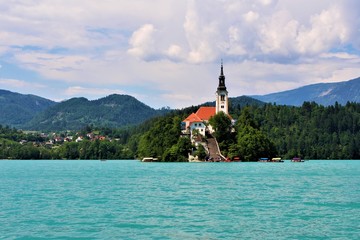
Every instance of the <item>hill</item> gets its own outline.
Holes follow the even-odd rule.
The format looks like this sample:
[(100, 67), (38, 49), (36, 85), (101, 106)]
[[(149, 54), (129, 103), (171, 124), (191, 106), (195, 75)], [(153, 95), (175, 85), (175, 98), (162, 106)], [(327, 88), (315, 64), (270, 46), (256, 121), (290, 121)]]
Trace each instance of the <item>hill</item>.
[(229, 98), (230, 106), (231, 108), (235, 108), (249, 106), (262, 106), (265, 104), (264, 102), (254, 98), (246, 96), (241, 96), (237, 97)]
[(56, 105), (56, 102), (43, 98), (33, 95), (27, 95), (16, 93), (10, 91), (4, 90), (0, 90), (0, 124), (4, 125), (8, 125), (14, 127), (21, 127), (33, 118), (37, 113), (41, 112), (49, 107)]
[[(236, 108), (247, 106), (261, 106), (265, 104), (263, 101), (253, 98), (255, 97), (245, 96), (239, 96), (237, 97), (230, 97), (229, 99), (230, 111), (231, 111)], [(215, 101), (211, 101), (213, 102), (207, 102), (196, 107), (205, 106), (215, 106)]]
[(348, 102), (360, 102), (360, 77), (355, 79), (344, 82), (330, 83), (325, 83), (309, 85), (292, 90), (269, 94), (261, 96), (252, 96), (252, 97), (265, 102), (275, 103), (281, 105), (289, 105), (298, 106), (302, 105), (304, 101), (313, 101), (319, 104), (326, 106), (333, 105), (337, 102), (344, 105)]
[(33, 118), (27, 125), (25, 129), (38, 130), (78, 130), (88, 125), (107, 127), (119, 127), (138, 124), (146, 120), (162, 113), (162, 111), (156, 110), (139, 101), (135, 98), (127, 95), (120, 95), (114, 94), (103, 98), (90, 101), (85, 98), (74, 98), (60, 103), (47, 109)]

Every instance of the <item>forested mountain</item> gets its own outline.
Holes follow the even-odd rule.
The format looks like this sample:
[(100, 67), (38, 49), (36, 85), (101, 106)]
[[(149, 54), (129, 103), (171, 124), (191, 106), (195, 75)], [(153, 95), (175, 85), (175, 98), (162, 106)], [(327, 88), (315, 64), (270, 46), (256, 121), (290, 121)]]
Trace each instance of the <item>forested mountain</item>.
[(135, 125), (162, 113), (144, 104), (133, 97), (126, 95), (120, 95), (114, 94), (103, 98), (90, 101), (85, 98), (74, 98), (60, 103), (47, 109), (35, 117), (27, 124), (26, 129), (47, 131), (48, 130), (73, 130), (80, 129), (87, 125), (92, 125), (100, 127), (110, 127), (114, 128), (129, 125)]
[[(256, 160), (260, 157), (281, 157), (285, 159), (290, 159), (296, 156), (305, 159), (360, 159), (360, 104), (354, 103), (348, 103), (344, 106), (337, 104), (325, 107), (312, 102), (306, 102), (300, 107), (282, 106), (270, 104), (266, 104), (262, 106), (248, 106), (229, 113), (237, 119), (234, 133), (230, 128), (227, 133), (217, 136), (223, 155), (231, 157), (238, 156), (244, 160)], [(162, 161), (167, 161), (169, 156), (174, 156), (185, 153), (180, 159), (186, 158), (186, 143), (173, 136), (180, 133), (177, 127), (184, 115), (169, 115), (153, 121), (152, 127), (140, 136), (140, 140), (135, 142), (139, 144), (137, 154), (141, 156), (162, 156)], [(162, 132), (161, 129), (168, 129)]]
[[(215, 128), (226, 132), (215, 133), (221, 147), (222, 154), (229, 157), (238, 156), (243, 160), (256, 160), (260, 157), (281, 157), (286, 160), (296, 156), (305, 159), (360, 159), (360, 103), (348, 103), (344, 106), (337, 104), (327, 107), (306, 101), (301, 107), (267, 104), (260, 106), (249, 105), (245, 107), (235, 108), (236, 112), (229, 112), (238, 121), (233, 128)], [(168, 114), (150, 119), (139, 125), (131, 127), (118, 129), (105, 129), (95, 130), (99, 133), (117, 141), (94, 141), (90, 139), (80, 142), (70, 141), (52, 148), (40, 143), (45, 141), (39, 134), (35, 135), (25, 134), (15, 129), (0, 126), (0, 158), (25, 159), (99, 159), (103, 158), (112, 159), (122, 159), (134, 156), (139, 158), (147, 156), (159, 157), (163, 161), (186, 161), (188, 152), (195, 149), (188, 138), (180, 137), (180, 122), (190, 113), (195, 111), (198, 107), (191, 107), (185, 109), (172, 111)], [(88, 131), (96, 131), (87, 127), (81, 131), (73, 131), (84, 137)], [(73, 99), (70, 103), (74, 101), (89, 102), (85, 99)], [(27, 144), (20, 144), (19, 140), (27, 140)]]
[(300, 106), (306, 101), (315, 102), (322, 105), (326, 106), (333, 105), (337, 102), (344, 105), (348, 102), (360, 102), (360, 77), (349, 81), (334, 83), (327, 83), (315, 84), (302, 87), (292, 90), (276, 93), (269, 94), (261, 96), (251, 96), (264, 102), (274, 103), (282, 105), (287, 105)]
[(251, 97), (245, 96), (240, 96), (238, 97), (229, 98), (230, 108), (230, 112), (232, 108), (233, 109), (240, 108), (246, 106), (262, 106), (265, 104), (264, 102)]
[[(266, 103), (252, 97), (246, 96), (240, 96), (238, 97), (231, 97), (229, 98), (230, 110), (231, 112), (231, 109), (241, 108), (241, 107), (253, 105), (251, 106), (261, 106), (265, 104)], [(198, 107), (203, 106), (215, 106), (215, 101), (211, 101), (213, 102), (207, 102), (198, 106)]]
[(287, 159), (297, 156), (307, 159), (360, 159), (360, 103), (348, 103), (344, 105), (337, 104), (325, 107), (314, 102), (304, 102), (301, 107), (291, 107), (268, 104), (260, 108), (249, 108), (252, 119), (254, 119), (261, 131), (267, 135), (275, 145), (278, 155)]
[(22, 127), (26, 123), (32, 119), (36, 114), (56, 104), (56, 102), (43, 98), (33, 95), (27, 95), (16, 93), (10, 91), (4, 90), (0, 90), (0, 124), (13, 126), (16, 127)]

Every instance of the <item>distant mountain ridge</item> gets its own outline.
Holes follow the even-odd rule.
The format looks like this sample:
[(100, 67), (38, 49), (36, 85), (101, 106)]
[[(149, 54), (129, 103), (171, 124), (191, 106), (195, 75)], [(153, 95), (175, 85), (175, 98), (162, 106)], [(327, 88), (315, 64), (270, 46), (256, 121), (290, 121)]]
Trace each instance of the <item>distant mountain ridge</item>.
[(86, 126), (91, 124), (95, 126), (110, 127), (120, 127), (128, 125), (136, 125), (148, 119), (161, 114), (161, 110), (156, 110), (148, 106), (129, 95), (122, 95), (114, 94), (97, 100), (89, 100), (85, 98), (73, 98), (69, 100), (61, 102), (54, 106), (47, 109), (33, 118), (26, 126), (26, 129), (37, 130), (78, 130)]
[[(87, 125), (110, 127), (120, 127), (128, 125), (135, 125), (143, 122), (153, 117), (167, 113), (170, 109), (155, 110), (131, 96), (114, 94), (100, 99), (91, 101), (83, 97), (75, 98), (58, 103), (44, 98), (29, 94), (27, 95), (22, 94), (0, 89), (0, 125), (9, 126), (29, 130), (41, 130), (45, 131), (68, 130), (78, 130)], [(346, 82), (313, 84), (292, 90), (260, 96), (242, 96), (230, 98), (230, 108), (236, 108), (248, 105), (262, 105), (266, 102), (282, 105), (289, 105), (298, 106), (302, 105), (304, 101), (314, 101), (322, 105), (332, 105), (336, 102), (345, 105), (348, 101), (360, 103), (360, 77)], [(215, 102), (208, 102), (201, 105), (215, 106)]]
[(250, 96), (264, 102), (275, 103), (281, 105), (287, 105), (298, 106), (302, 105), (304, 101), (313, 101), (319, 104), (326, 106), (335, 104), (335, 102), (344, 105), (348, 102), (360, 102), (360, 77), (358, 78), (343, 82), (314, 84), (287, 91), (259, 96)]
[(26, 123), (30, 121), (36, 114), (43, 111), (48, 108), (57, 104), (56, 102), (37, 96), (29, 94), (22, 94), (0, 89), (0, 125), (7, 125), (17, 127), (22, 127)]
[[(254, 105), (261, 106), (265, 104), (265, 102), (259, 100), (252, 97), (246, 96), (240, 96), (236, 97), (229, 97), (229, 101), (230, 109), (234, 108), (247, 106), (250, 105)], [(199, 105), (200, 106), (214, 106), (216, 105), (215, 101), (211, 101), (213, 102), (207, 102), (203, 104)]]

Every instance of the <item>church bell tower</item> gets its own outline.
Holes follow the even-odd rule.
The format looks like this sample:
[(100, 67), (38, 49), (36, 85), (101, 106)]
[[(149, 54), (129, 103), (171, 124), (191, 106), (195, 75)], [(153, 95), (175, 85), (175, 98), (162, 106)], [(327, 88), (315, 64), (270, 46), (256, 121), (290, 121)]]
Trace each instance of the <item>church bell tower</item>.
[(228, 112), (228, 93), (225, 84), (225, 77), (223, 71), (223, 63), (221, 59), (221, 70), (219, 78), (219, 84), (216, 93), (216, 114), (220, 112), (221, 111), (225, 113), (227, 116)]

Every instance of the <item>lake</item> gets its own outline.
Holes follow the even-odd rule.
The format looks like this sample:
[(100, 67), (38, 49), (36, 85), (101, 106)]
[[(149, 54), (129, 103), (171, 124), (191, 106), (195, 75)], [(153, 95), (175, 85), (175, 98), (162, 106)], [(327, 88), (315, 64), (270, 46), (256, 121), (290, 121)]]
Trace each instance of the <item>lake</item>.
[(284, 163), (144, 163), (137, 161), (25, 161), (0, 161), (0, 239), (310, 239), (359, 239), (360, 233), (360, 161), (309, 161), (302, 163), (292, 163), (288, 161)]

